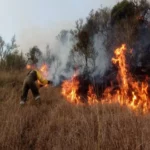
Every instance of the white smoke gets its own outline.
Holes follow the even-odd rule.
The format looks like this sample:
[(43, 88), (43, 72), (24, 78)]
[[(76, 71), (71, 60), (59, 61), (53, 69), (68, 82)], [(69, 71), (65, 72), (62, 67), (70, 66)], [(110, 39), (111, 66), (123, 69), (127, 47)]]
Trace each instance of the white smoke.
[[(23, 47), (25, 52), (26, 53), (29, 49), (35, 45), (37, 45), (44, 54), (45, 54), (46, 50), (46, 45), (50, 45), (50, 56), (54, 56), (57, 58), (50, 64), (48, 64), (50, 68), (49, 71), (48, 79), (52, 80), (53, 81), (55, 85), (59, 84), (61, 79), (61, 76), (65, 77), (65, 79), (69, 78), (73, 75), (74, 71), (73, 68), (66, 72), (66, 66), (69, 59), (71, 49), (76, 42), (75, 40), (72, 40), (72, 35), (69, 31), (67, 34), (65, 40), (63, 38), (63, 42), (60, 40), (56, 39), (56, 37), (60, 32), (62, 30), (51, 30), (39, 28), (32, 28), (32, 30), (28, 30), (22, 34), (21, 38), (23, 42), (20, 42), (21, 47)], [(105, 48), (104, 41), (106, 40), (104, 36), (100, 34), (96, 34), (94, 37), (94, 48), (97, 53), (96, 62), (95, 60), (96, 69), (93, 73), (92, 76), (97, 76), (95, 75), (103, 76), (106, 70), (108, 69), (109, 65), (109, 58)], [(84, 70), (84, 63), (83, 59), (79, 54), (75, 54), (76, 61), (76, 65), (78, 68), (79, 73), (82, 73)], [(39, 66), (43, 63), (41, 60)]]
[(62, 41), (56, 40), (55, 41), (54, 46), (51, 52), (51, 54), (57, 57), (57, 60), (52, 63), (50, 67), (50, 75), (54, 83), (57, 84), (60, 82), (60, 76), (62, 75), (66, 77), (66, 78), (70, 78), (71, 77), (73, 73), (72, 71), (68, 72), (65, 71), (68, 60), (70, 53), (71, 50), (74, 43), (71, 39), (72, 37), (73, 36), (69, 33), (68, 32), (67, 37), (64, 43), (60, 42)]
[[(69, 55), (75, 41), (69, 40), (73, 37), (72, 36), (70, 33), (66, 36), (68, 36), (64, 44), (62, 42), (58, 41), (55, 42), (55, 45), (53, 51), (52, 49), (52, 54), (58, 57), (58, 62), (56, 61), (51, 65), (50, 72), (50, 78), (55, 84), (59, 84), (60, 80), (60, 76), (62, 75), (66, 78), (68, 79), (68, 78), (72, 77), (72, 76), (74, 72), (73, 68), (68, 72), (65, 71), (67, 62), (68, 62)], [(94, 49), (97, 53), (96, 61), (95, 62), (96, 68), (92, 75), (93, 76), (98, 76), (96, 75), (103, 76), (107, 69), (109, 68), (110, 64), (110, 59), (108, 56), (108, 54), (105, 47), (104, 42), (106, 40), (104, 36), (100, 34), (98, 34), (94, 36)], [(76, 71), (80, 74), (81, 72), (82, 74), (84, 70), (83, 60), (82, 56), (81, 58), (76, 52), (75, 58), (81, 61), (76, 61), (77, 68), (78, 70)], [(82, 65), (81, 66), (81, 67), (78, 66)], [(79, 57), (76, 57), (77, 56)]]
[[(49, 45), (50, 49), (50, 56), (52, 56), (52, 55), (56, 57), (56, 60), (50, 64), (47, 65), (50, 67), (48, 78), (48, 79), (53, 80), (54, 84), (58, 84), (60, 81), (60, 76), (63, 75), (68, 78), (72, 76), (72, 72), (67, 73), (63, 70), (65, 70), (69, 55), (72, 48), (73, 42), (71, 39), (72, 36), (70, 32), (68, 32), (64, 41), (65, 42), (62, 42), (56, 38), (60, 32), (60, 31), (64, 30), (69, 31), (70, 29), (74, 29), (74, 27), (73, 23), (69, 22), (64, 23), (60, 22), (60, 24), (56, 24), (56, 26), (52, 28), (48, 27), (46, 28), (45, 26), (44, 28), (37, 26), (33, 26), (25, 29), (18, 35), (19, 39), (17, 42), (20, 47), (20, 48), (25, 55), (26, 53), (30, 51), (28, 50), (34, 46), (37, 46), (45, 56), (46, 52), (46, 46)], [(45, 61), (43, 63), (43, 59), (42, 57), (39, 61), (38, 66), (40, 67)]]
[(108, 55), (106, 51), (106, 47), (104, 45), (104, 41), (106, 40), (104, 36), (100, 34), (96, 34), (94, 37), (94, 48), (97, 53), (96, 62), (96, 69), (93, 74), (93, 76), (100, 75), (98, 76), (103, 76), (105, 72), (109, 67), (110, 63), (109, 64), (109, 59)]
[(145, 15), (144, 19), (145, 17), (145, 20), (147, 20), (149, 24), (150, 22), (150, 9), (148, 9), (146, 14)]

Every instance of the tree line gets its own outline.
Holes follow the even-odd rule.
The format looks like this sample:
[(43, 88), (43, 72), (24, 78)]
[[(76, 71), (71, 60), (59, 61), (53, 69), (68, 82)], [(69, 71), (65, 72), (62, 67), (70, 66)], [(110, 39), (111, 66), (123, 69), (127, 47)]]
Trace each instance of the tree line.
[[(146, 0), (135, 0), (127, 1), (129, 0), (124, 0), (114, 5), (112, 9), (108, 8), (100, 8), (97, 10), (91, 10), (88, 16), (84, 22), (81, 18), (75, 22), (76, 27), (72, 30), (68, 31), (66, 30), (62, 30), (57, 37), (57, 40), (64, 44), (69, 33), (72, 37), (70, 40), (74, 41), (70, 54), (66, 68), (68, 70), (71, 68), (76, 68), (76, 66), (83, 68), (83, 72), (90, 73), (96, 70), (96, 60), (98, 52), (95, 48), (95, 37), (101, 37), (102, 41), (102, 46), (107, 53), (110, 58), (112, 57), (114, 49), (124, 43), (127, 45), (128, 50), (134, 50), (134, 54), (127, 53), (127, 58), (133, 66), (142, 64), (146, 64), (150, 56), (150, 41), (149, 43), (150, 35), (150, 23), (149, 21), (150, 17), (148, 13), (150, 9), (150, 3)], [(33, 46), (25, 55), (20, 51), (14, 36), (9, 44), (5, 43), (2, 37), (0, 37), (0, 69), (20, 69), (24, 68), (27, 62), (30, 61), (35, 64), (39, 61), (41, 57), (50, 64), (55, 61), (59, 68), (59, 63), (61, 63), (56, 55), (51, 55), (51, 50), (49, 46), (46, 46), (46, 55), (44, 56), (41, 50), (37, 46)], [(81, 61), (77, 61), (80, 59)]]

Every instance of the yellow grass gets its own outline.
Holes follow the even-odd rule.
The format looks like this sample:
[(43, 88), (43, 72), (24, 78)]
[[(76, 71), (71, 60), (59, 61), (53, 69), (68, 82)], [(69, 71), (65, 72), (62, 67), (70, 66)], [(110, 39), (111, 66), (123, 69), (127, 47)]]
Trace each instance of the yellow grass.
[(75, 106), (69, 103), (61, 96), (60, 92), (61, 88), (51, 87), (41, 89), (40, 91), (42, 99), (42, 106), (36, 106), (32, 98), (32, 94), (30, 92), (29, 95), (28, 102), (24, 107), (20, 107), (19, 103), (21, 92), (22, 83), (26, 72), (22, 72), (18, 74), (18, 72), (0, 72), (0, 150), (100, 150), (150, 150), (150, 115), (148, 114), (144, 116), (140, 115), (136, 115), (131, 111), (125, 107), (121, 107), (117, 104), (107, 105), (81, 106)]

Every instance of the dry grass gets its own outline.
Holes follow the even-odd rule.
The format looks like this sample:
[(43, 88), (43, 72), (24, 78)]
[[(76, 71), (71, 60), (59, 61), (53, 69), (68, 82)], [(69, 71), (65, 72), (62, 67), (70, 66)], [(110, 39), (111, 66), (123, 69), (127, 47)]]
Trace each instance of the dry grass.
[(20, 107), (19, 102), (21, 93), (21, 89), (23, 78), (25, 75), (25, 71), (18, 75), (17, 72), (9, 73), (4, 72), (0, 72), (0, 141), (0, 150), (99, 150), (97, 149), (106, 150), (150, 150), (150, 115), (148, 114), (144, 116), (140, 115), (136, 115), (126, 108), (120, 106), (116, 104), (112, 105), (79, 106), (74, 106), (65, 101), (60, 94), (60, 89), (51, 87), (41, 89), (40, 91), (42, 99), (42, 105), (38, 107), (33, 102), (31, 92), (29, 96), (29, 101), (25, 107)]

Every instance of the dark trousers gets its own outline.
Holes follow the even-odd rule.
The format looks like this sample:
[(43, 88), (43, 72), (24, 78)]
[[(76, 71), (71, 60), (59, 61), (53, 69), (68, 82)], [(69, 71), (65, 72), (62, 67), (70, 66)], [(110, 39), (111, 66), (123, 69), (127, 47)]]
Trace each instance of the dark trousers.
[(36, 100), (37, 96), (39, 99), (40, 96), (38, 88), (34, 80), (31, 79), (33, 78), (27, 77), (26, 77), (24, 81), (23, 86), (21, 98), (22, 101), (26, 101), (27, 99), (27, 97), (29, 89), (31, 89), (33, 95)]

